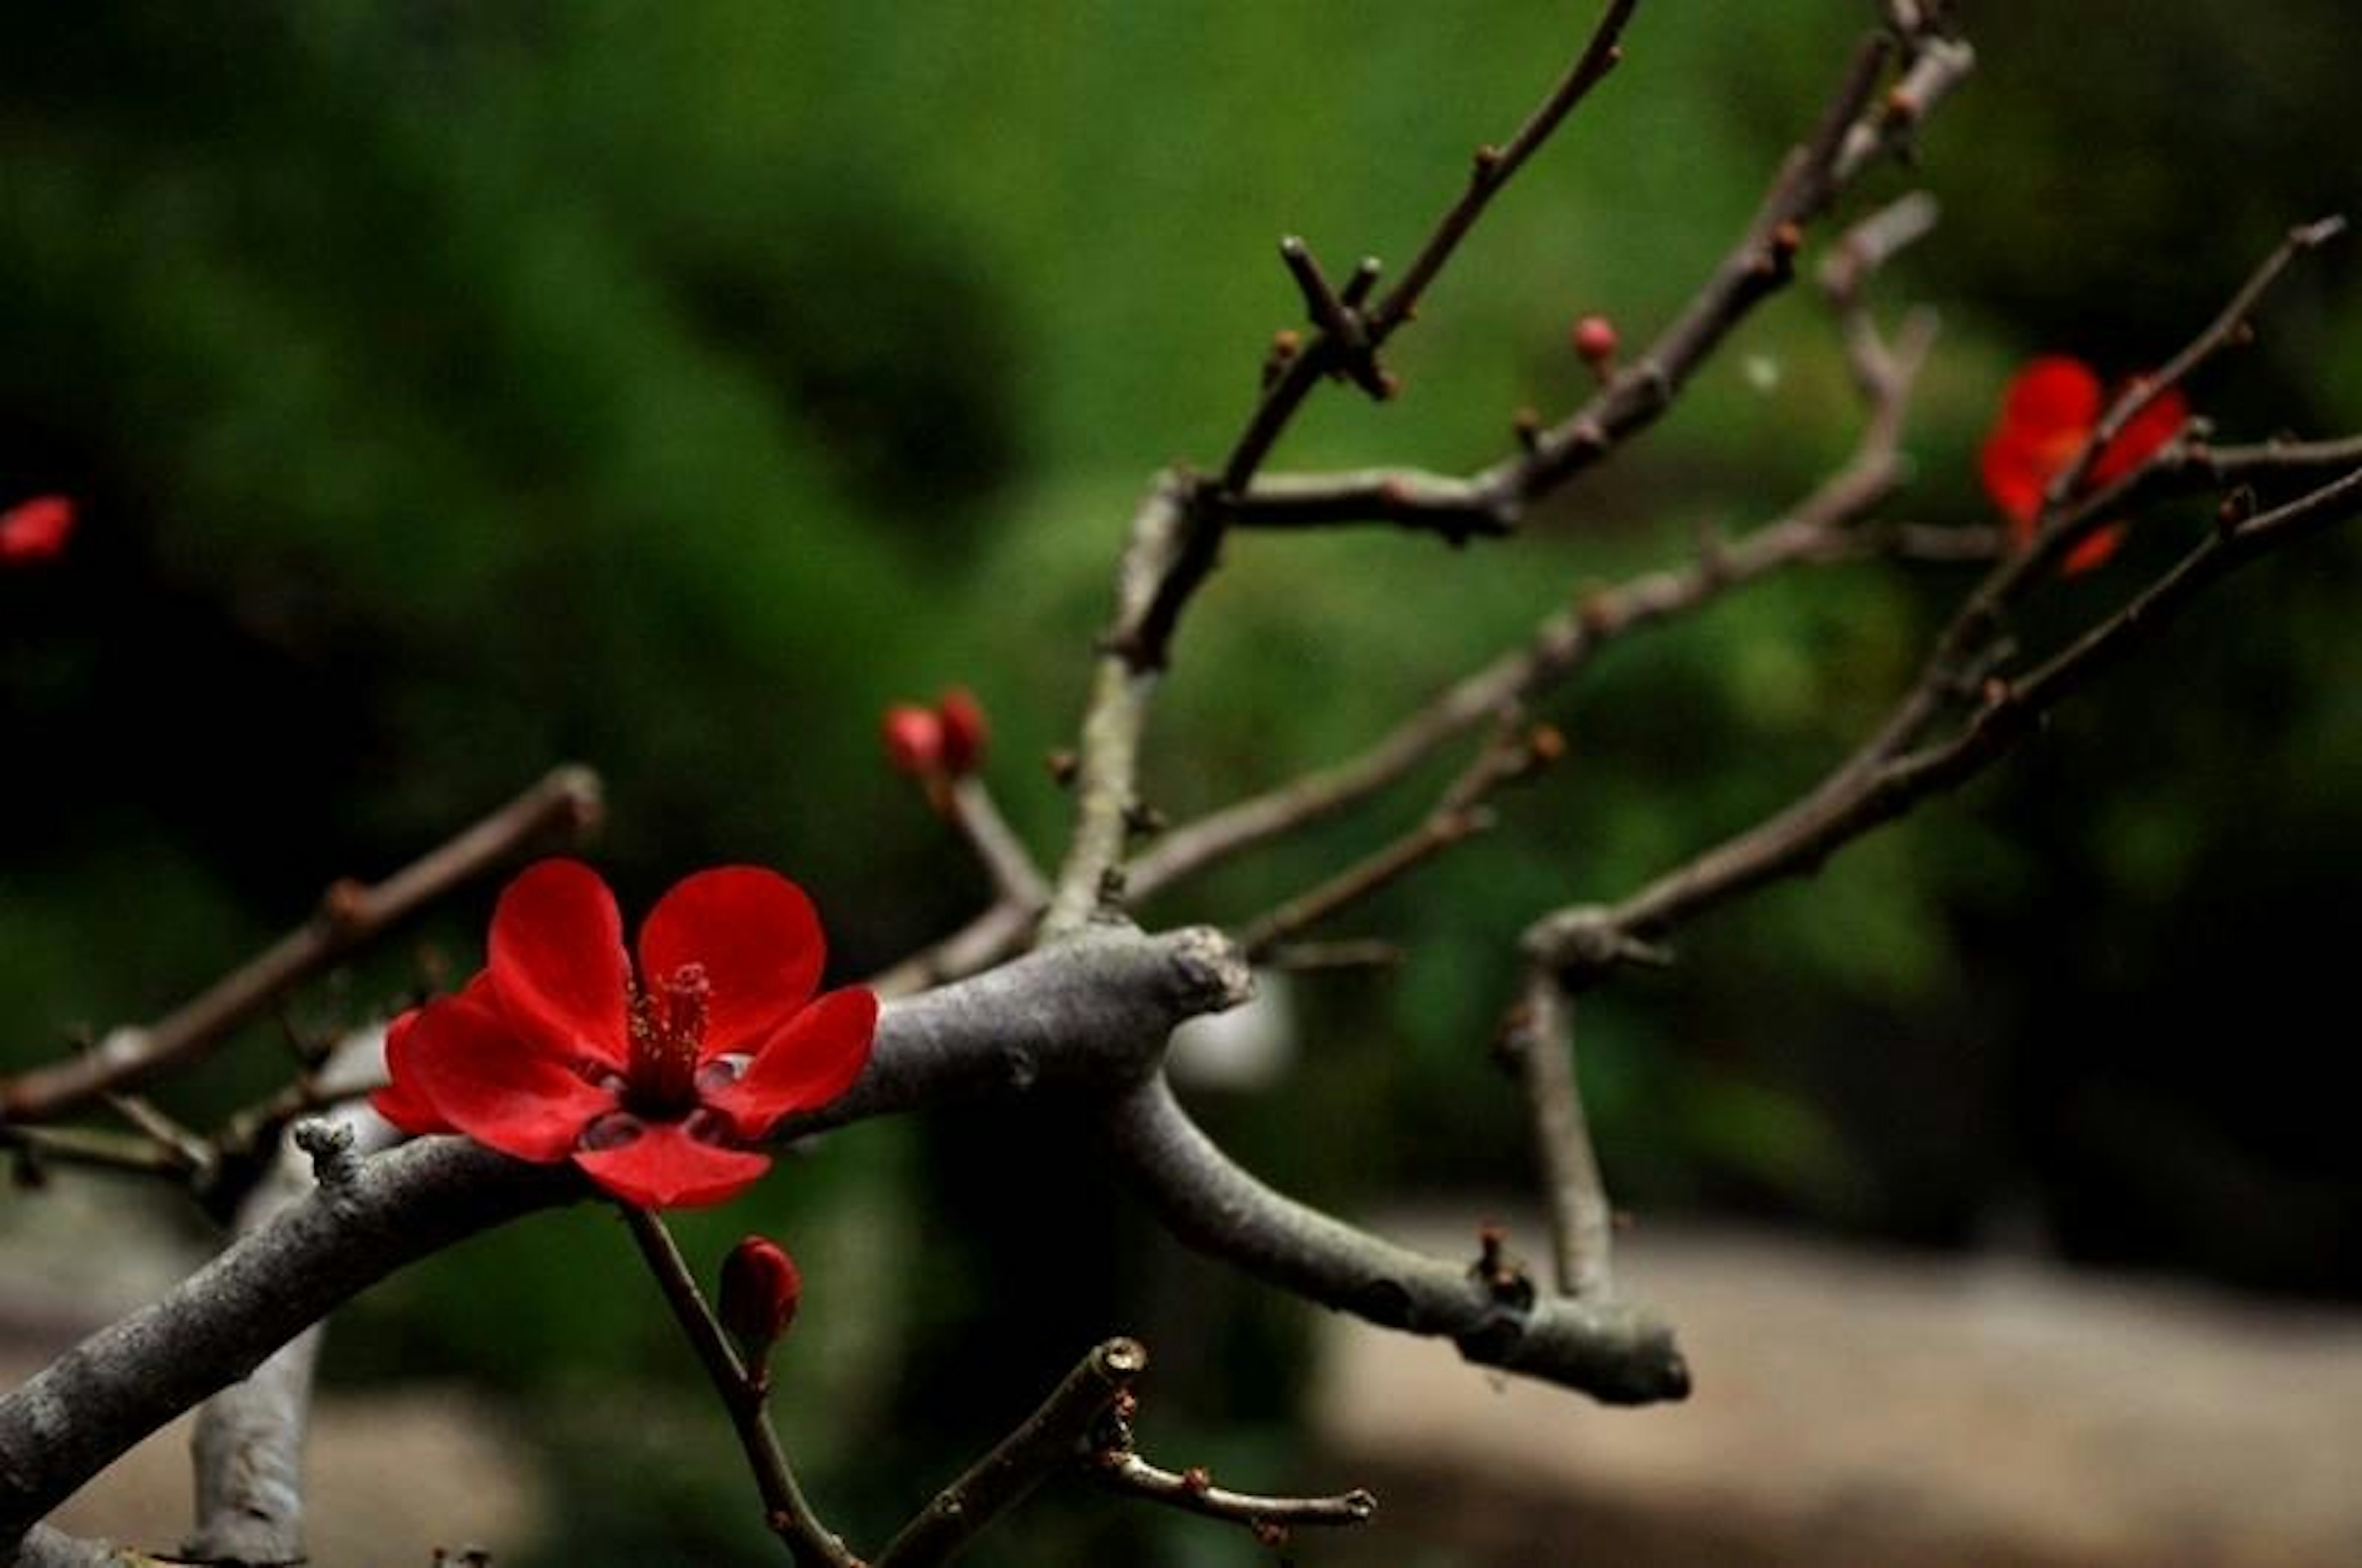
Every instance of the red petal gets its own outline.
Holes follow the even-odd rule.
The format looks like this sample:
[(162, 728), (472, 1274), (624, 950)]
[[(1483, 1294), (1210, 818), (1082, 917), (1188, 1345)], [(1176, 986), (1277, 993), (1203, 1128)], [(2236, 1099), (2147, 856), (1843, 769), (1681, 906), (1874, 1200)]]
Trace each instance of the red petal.
[(756, 1153), (721, 1147), (689, 1135), (679, 1122), (649, 1122), (641, 1137), (614, 1149), (578, 1152), (573, 1159), (591, 1180), (615, 1197), (645, 1209), (703, 1206), (723, 1201), (749, 1187), (769, 1166), (768, 1157)]
[(811, 998), (822, 972), (826, 950), (819, 919), (810, 900), (794, 883), (772, 871), (754, 867), (726, 867), (696, 873), (675, 885), (655, 906), (642, 926), (638, 943), (642, 977), (653, 987), (685, 964), (701, 964), (712, 989), (702, 1056), (749, 1049), (779, 1028)]
[(2169, 389), (2134, 417), (2097, 458), (2089, 476), (2093, 486), (2104, 485), (2136, 470), (2179, 435), (2188, 417), (2188, 405), (2178, 389)]
[(554, 859), (539, 862), (513, 878), (498, 901), (490, 930), (488, 971), (502, 1010), (519, 1031), (531, 1035), (554, 1056), (584, 1055), (623, 1068), (628, 1062), (629, 966), (614, 898), (596, 872), (577, 860)]
[(2021, 550), (2029, 543), (2051, 472), (2039, 445), (2018, 439), (2011, 430), (2001, 429), (1989, 437), (1981, 453), (1980, 472), (1987, 494), (2010, 523), (2013, 544)]
[(403, 1132), (415, 1135), (443, 1133), (456, 1131), (417, 1090), (412, 1068), (407, 1066), (407, 1038), (423, 1010), (414, 1009), (396, 1017), (388, 1025), (383, 1051), (390, 1082), (371, 1094), (370, 1102), (377, 1112)]
[(568, 1155), (585, 1123), (617, 1108), (615, 1096), (583, 1080), (563, 1057), (530, 1036), (520, 1037), (503, 1014), (463, 996), (429, 1002), (388, 1046), (396, 1110), (421, 1107), (445, 1126), (521, 1159), (547, 1163)]
[(705, 1097), (705, 1104), (728, 1119), (735, 1134), (750, 1140), (761, 1138), (784, 1115), (825, 1105), (844, 1092), (866, 1066), (872, 1048), (878, 1009), (877, 998), (866, 989), (848, 988), (826, 993), (803, 1009), (783, 1028), (759, 1046), (743, 1075), (734, 1082)]
[(2103, 411), (2102, 385), (2097, 374), (2081, 361), (2069, 356), (2050, 355), (2031, 359), (2014, 377), (2004, 395), (2002, 425), (2026, 440), (2038, 440), (2066, 431), (2086, 431), (2096, 424)]

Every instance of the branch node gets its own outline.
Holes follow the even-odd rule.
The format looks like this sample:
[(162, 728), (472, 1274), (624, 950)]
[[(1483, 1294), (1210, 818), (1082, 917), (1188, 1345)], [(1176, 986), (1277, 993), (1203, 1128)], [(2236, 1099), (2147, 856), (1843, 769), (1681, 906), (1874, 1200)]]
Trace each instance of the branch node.
[(359, 1175), (362, 1162), (355, 1151), (355, 1131), (349, 1123), (315, 1117), (296, 1121), (290, 1130), (290, 1138), (311, 1160), (315, 1181), (324, 1192), (333, 1194), (351, 1188)]

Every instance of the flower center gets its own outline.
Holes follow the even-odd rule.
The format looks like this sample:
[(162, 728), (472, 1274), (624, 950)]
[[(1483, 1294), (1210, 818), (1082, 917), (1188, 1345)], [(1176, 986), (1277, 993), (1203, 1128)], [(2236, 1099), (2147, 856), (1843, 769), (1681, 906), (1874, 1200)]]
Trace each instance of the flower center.
[(654, 992), (639, 991), (632, 999), (629, 1035), (630, 1055), (624, 1098), (628, 1108), (645, 1116), (677, 1121), (699, 1104), (697, 1077), (710, 1010), (712, 986), (702, 965), (692, 963), (681, 966), (659, 981)]

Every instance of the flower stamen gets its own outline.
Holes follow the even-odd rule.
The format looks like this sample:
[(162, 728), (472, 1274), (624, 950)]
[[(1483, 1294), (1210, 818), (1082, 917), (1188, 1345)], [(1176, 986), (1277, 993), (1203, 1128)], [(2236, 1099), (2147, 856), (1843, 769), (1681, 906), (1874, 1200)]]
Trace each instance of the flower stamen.
[(635, 988), (631, 999), (627, 1103), (635, 1110), (650, 1117), (677, 1120), (699, 1104), (697, 1077), (711, 1006), (712, 985), (701, 964), (683, 964), (662, 980), (657, 997)]

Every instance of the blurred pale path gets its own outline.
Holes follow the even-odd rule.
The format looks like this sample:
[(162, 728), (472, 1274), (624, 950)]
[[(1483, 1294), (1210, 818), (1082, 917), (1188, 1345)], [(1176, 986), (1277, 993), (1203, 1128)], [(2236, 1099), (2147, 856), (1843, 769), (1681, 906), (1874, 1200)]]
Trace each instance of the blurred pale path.
[[(1680, 1321), (1698, 1385), (1688, 1404), (1635, 1412), (1603, 1409), (1524, 1381), (1490, 1379), (1440, 1347), (1331, 1320), (1315, 1417), (1337, 1452), (1327, 1468), (1380, 1492), (1382, 1518), (1436, 1548), (1433, 1563), (1664, 1563), (2349, 1564), (2362, 1560), (2362, 1314), (2291, 1308), (2172, 1282), (2068, 1271), (2030, 1258), (1937, 1257), (1829, 1246), (1763, 1232), (1641, 1229), (1621, 1249), (1629, 1286)], [(1474, 1222), (1424, 1216), (1385, 1227), (1422, 1247), (1472, 1251)]]

